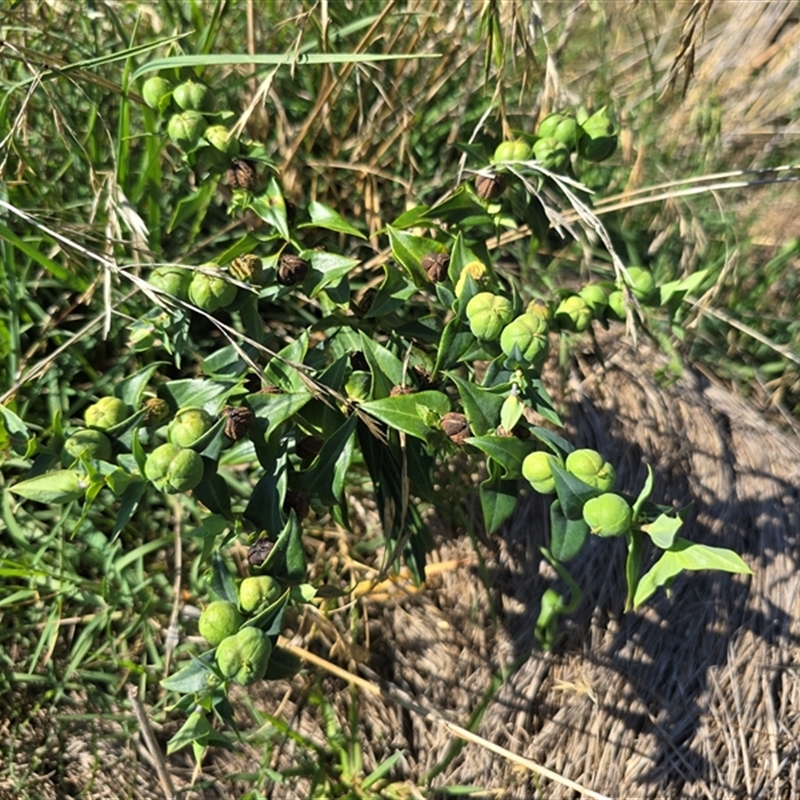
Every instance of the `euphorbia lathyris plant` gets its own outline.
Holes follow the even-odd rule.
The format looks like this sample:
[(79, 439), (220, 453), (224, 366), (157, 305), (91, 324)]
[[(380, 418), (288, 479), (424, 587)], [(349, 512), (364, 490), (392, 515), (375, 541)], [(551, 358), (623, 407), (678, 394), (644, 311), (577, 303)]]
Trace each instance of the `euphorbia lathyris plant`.
[[(370, 273), (357, 255), (364, 237), (355, 222), (317, 201), (295, 209), (256, 147), (234, 140), (220, 123), (208, 128), (212, 106), (206, 87), (151, 79), (142, 94), (161, 115), (175, 102), (180, 106), (166, 124), (169, 136), (207, 186), (225, 177), (232, 192), (230, 212), (257, 216), (265, 224), (202, 263), (155, 268), (143, 288), (157, 305), (131, 327), (131, 346), (140, 353), (158, 348), (177, 366), (192, 360), (199, 377), (167, 381), (152, 362), (86, 411), (84, 426), (55, 426), (54, 439), (34, 464), (35, 475), (12, 488), (20, 496), (55, 504), (82, 499), (86, 507), (106, 487), (120, 498), (115, 533), (128, 523), (145, 492), (189, 493), (207, 510), (202, 551), (211, 564), (211, 602), (199, 623), (209, 647), (163, 683), (181, 696), (177, 706), (191, 713), (170, 748), (192, 743), (199, 758), (207, 745), (223, 741), (208, 722), (209, 713), (233, 725), (227, 687), (291, 674), (299, 665), (277, 642), (288, 607), (312, 601), (318, 588), (309, 584), (301, 535), (303, 520), (312, 511), (348, 527), (348, 488), (356, 476), (365, 476), (379, 508), (387, 549), (400, 552), (419, 581), (431, 542), (419, 504), (441, 501), (434, 490), (436, 471), (451, 452), (464, 450), (484, 466), (478, 489), (486, 530), (494, 533), (513, 513), (522, 486), (552, 496), (550, 540), (542, 550), (572, 590), (569, 601), (548, 589), (535, 630), (543, 646), (550, 647), (559, 616), (574, 608), (581, 594), (565, 567), (590, 537), (627, 537), (628, 608), (638, 606), (685, 568), (749, 572), (738, 555), (680, 539), (681, 516), (650, 503), (651, 479), (636, 498), (614, 493), (615, 469), (598, 452), (576, 449), (557, 432), (561, 424), (539, 371), (555, 342), (657, 305), (669, 312), (698, 282), (698, 277), (658, 287), (645, 269), (623, 267), (575, 174), (583, 164), (611, 156), (617, 135), (610, 113), (552, 115), (532, 134), (499, 145), (492, 156), (470, 147), (476, 175), (434, 205), (411, 208), (377, 235), (386, 259)], [(605, 242), (615, 269), (609, 280), (527, 301), (496, 267), (490, 245), (502, 227), (525, 225), (544, 243), (551, 225), (564, 231), (564, 213), (571, 210)], [(238, 587), (217, 552), (235, 537), (249, 545), (249, 575)], [(225, 334), (228, 346), (204, 349), (192, 341), (192, 319)], [(224, 479), (230, 466), (248, 469), (246, 492)], [(646, 537), (662, 552), (647, 572), (641, 564)]]

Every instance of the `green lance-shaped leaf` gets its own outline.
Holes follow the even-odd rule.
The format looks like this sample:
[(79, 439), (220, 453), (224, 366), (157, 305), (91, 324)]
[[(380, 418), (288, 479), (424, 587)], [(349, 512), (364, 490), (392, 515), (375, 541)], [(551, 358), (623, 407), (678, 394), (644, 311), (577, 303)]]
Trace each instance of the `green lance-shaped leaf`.
[(313, 396), (306, 388), (300, 391), (277, 394), (258, 394), (250, 395), (247, 401), (256, 418), (266, 421), (263, 433), (263, 437), (266, 441), (275, 430), (304, 407)]
[(24, 498), (50, 504), (63, 504), (77, 499), (83, 496), (89, 485), (89, 479), (70, 470), (55, 470), (20, 482), (9, 487), (9, 491)]
[(383, 268), (386, 276), (371, 304), (366, 315), (367, 319), (380, 319), (385, 317), (405, 305), (408, 299), (414, 295), (418, 290), (415, 284), (407, 279), (402, 271), (393, 266), (386, 264)]
[(388, 226), (387, 231), (393, 257), (407, 272), (417, 286), (424, 286), (430, 281), (422, 267), (422, 260), (429, 253), (437, 249), (436, 244), (430, 239), (414, 235)]
[(214, 655), (212, 651), (204, 652), (200, 657), (192, 656), (191, 662), (174, 674), (162, 680), (161, 684), (165, 689), (183, 694), (204, 692), (208, 687), (209, 681), (215, 674), (212, 666), (214, 662)]
[(555, 500), (550, 507), (551, 525), (551, 541), (550, 552), (554, 558), (561, 562), (566, 562), (572, 559), (582, 548), (589, 533), (589, 526), (581, 519), (569, 519), (564, 513), (559, 500)]
[(467, 438), (466, 443), (478, 448), (502, 467), (504, 479), (518, 479), (521, 475), (521, 468), (523, 460), (532, 450), (532, 444), (513, 437), (488, 434), (484, 436)]
[(495, 391), (483, 388), (470, 381), (465, 380), (454, 374), (447, 375), (455, 383), (460, 395), (464, 412), (467, 417), (471, 431), (478, 436), (482, 436), (495, 430), (500, 421), (501, 411), (505, 402), (504, 395)]
[(353, 268), (359, 264), (359, 260), (329, 252), (312, 250), (303, 252), (302, 256), (309, 262), (310, 270), (305, 280), (304, 285), (311, 298), (317, 297), (322, 290), (333, 284), (337, 284), (341, 279), (349, 274)]
[(450, 401), (444, 393), (432, 390), (417, 393), (384, 398), (360, 404), (360, 409), (395, 429), (425, 441), (433, 429), (431, 417), (439, 418), (450, 410)]
[(278, 578), (285, 576), (289, 581), (302, 581), (306, 575), (306, 567), (305, 556), (301, 536), (302, 531), (296, 516), (292, 511), (284, 528), (266, 559), (261, 566), (260, 571)]
[(275, 177), (271, 175), (265, 194), (250, 198), (249, 205), (253, 212), (263, 220), (274, 227), (285, 241), (290, 238), (290, 233), (287, 218), (286, 204), (280, 187)]
[(582, 520), (583, 506), (587, 500), (603, 493), (598, 489), (591, 486), (560, 467), (556, 462), (552, 466), (552, 470), (556, 491), (563, 515), (570, 520)]
[(653, 522), (641, 526), (641, 530), (648, 534), (656, 546), (664, 550), (670, 549), (674, 543), (677, 533), (683, 525), (683, 520), (679, 518), (661, 514)]
[(479, 493), (486, 531), (490, 534), (498, 530), (504, 522), (510, 518), (516, 507), (518, 499), (518, 486), (516, 480), (507, 480), (501, 476), (501, 467), (488, 458), (487, 467), (490, 476), (480, 484)]
[(751, 570), (739, 555), (728, 549), (693, 543), (682, 538), (677, 538), (673, 544), (641, 579), (637, 587), (633, 603), (634, 607), (638, 607), (652, 596), (658, 588), (667, 584), (682, 571), (717, 570), (741, 574), (752, 574)]
[(328, 437), (310, 469), (302, 475), (302, 486), (310, 496), (318, 496), (324, 504), (330, 505), (340, 501), (343, 494), (346, 474), (352, 460), (355, 444), (355, 434), (357, 418), (354, 414), (346, 420), (332, 435)]
[(219, 553), (215, 552), (213, 557), (212, 568), (211, 590), (221, 599), (226, 600), (234, 604), (238, 604), (238, 594), (236, 586), (225, 563)]
[(302, 228), (322, 228), (336, 232), (354, 236), (363, 239), (367, 238), (364, 234), (352, 225), (333, 209), (323, 204), (312, 200), (308, 207), (308, 211), (312, 222), (303, 223), (297, 227)]

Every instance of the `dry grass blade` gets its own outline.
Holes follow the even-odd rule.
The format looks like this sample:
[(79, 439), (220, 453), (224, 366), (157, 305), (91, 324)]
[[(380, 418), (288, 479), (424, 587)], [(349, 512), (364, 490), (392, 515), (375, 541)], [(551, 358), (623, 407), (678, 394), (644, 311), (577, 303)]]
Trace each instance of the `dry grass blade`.
[(694, 73), (696, 50), (698, 42), (703, 37), (706, 23), (713, 4), (715, 0), (695, 0), (685, 18), (679, 44), (679, 50), (674, 59), (668, 75), (667, 90), (671, 91), (677, 81), (680, 71), (684, 74), (683, 80), (682, 95), (685, 97), (690, 81)]
[(353, 674), (303, 648), (284, 641), (280, 643), (287, 651), (335, 676), (340, 678), (385, 701), (395, 703), (424, 718), (428, 718), (463, 740), (478, 745), (510, 762), (524, 767), (538, 775), (595, 800), (611, 800), (611, 798), (587, 788), (574, 781), (565, 778), (557, 773), (526, 758), (518, 756), (507, 749), (487, 740), (444, 718), (440, 712), (424, 707), (413, 701), (397, 685), (386, 688), (377, 684), (377, 679), (370, 681)]

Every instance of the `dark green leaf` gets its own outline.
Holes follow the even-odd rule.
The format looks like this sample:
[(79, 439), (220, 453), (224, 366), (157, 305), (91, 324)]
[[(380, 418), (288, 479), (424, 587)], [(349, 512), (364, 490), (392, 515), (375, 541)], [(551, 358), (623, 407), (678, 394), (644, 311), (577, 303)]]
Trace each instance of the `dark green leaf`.
[(465, 380), (454, 374), (448, 373), (447, 376), (455, 383), (460, 395), (464, 412), (467, 417), (471, 431), (476, 436), (480, 437), (495, 431), (500, 421), (500, 412), (504, 402), (504, 396), (488, 389), (483, 388), (470, 381)]
[(278, 536), (284, 524), (281, 511), (286, 489), (285, 469), (273, 471), (267, 471), (260, 479), (252, 491), (243, 516), (254, 524), (258, 530), (264, 531), (273, 538)]
[(521, 478), (521, 465), (524, 458), (535, 449), (531, 443), (512, 437), (488, 434), (483, 436), (467, 438), (466, 442), (479, 449), (503, 468), (503, 478), (510, 480)]
[(212, 575), (210, 585), (211, 591), (223, 600), (238, 604), (238, 595), (236, 586), (226, 565), (219, 552), (214, 552), (212, 562)]
[(209, 205), (217, 190), (215, 181), (205, 181), (200, 188), (188, 195), (182, 195), (175, 208), (167, 229), (167, 233), (171, 233), (188, 221), (193, 218), (192, 229), (198, 228), (206, 214)]
[(392, 227), (396, 230), (401, 230), (409, 228), (418, 227), (428, 211), (428, 207), (423, 205), (418, 205), (406, 211), (394, 220)]
[(476, 344), (476, 340), (470, 330), (466, 328), (463, 321), (457, 317), (450, 320), (446, 325), (443, 331), (437, 352), (436, 362), (434, 368), (434, 374), (449, 369), (458, 363)]
[(372, 396), (379, 398), (388, 396), (393, 386), (401, 385), (403, 381), (403, 362), (389, 350), (368, 337), (361, 330), (359, 333), (360, 347), (369, 365), (373, 380)]
[(429, 279), (422, 267), (422, 260), (429, 252), (439, 252), (440, 246), (433, 240), (407, 233), (388, 226), (387, 230), (393, 257), (407, 272), (409, 276), (419, 288), (429, 283)]
[(277, 578), (286, 577), (289, 581), (301, 582), (306, 576), (306, 564), (301, 535), (302, 531), (295, 514), (291, 512), (284, 528), (261, 567), (262, 572)]
[(227, 519), (232, 519), (232, 513), (229, 489), (225, 481), (217, 472), (217, 464), (204, 456), (205, 466), (203, 480), (193, 489), (193, 497), (205, 505), (208, 510)]
[(183, 694), (204, 692), (207, 688), (209, 678), (215, 674), (212, 666), (214, 662), (214, 655), (212, 651), (204, 652), (200, 657), (192, 656), (191, 662), (177, 672), (161, 681), (161, 686), (168, 690)]
[(270, 179), (265, 194), (251, 198), (249, 206), (256, 215), (276, 229), (285, 240), (289, 240), (290, 234), (288, 226), (285, 202), (281, 189), (274, 175)]
[(563, 513), (569, 520), (581, 520), (583, 506), (587, 500), (602, 493), (601, 491), (585, 483), (568, 472), (556, 463), (552, 464), (552, 470), (555, 481), (556, 491)]
[(355, 432), (357, 417), (353, 415), (332, 435), (326, 439), (320, 452), (307, 472), (302, 475), (302, 485), (311, 496), (318, 496), (324, 504), (330, 505), (341, 500), (344, 489), (346, 474), (353, 456), (355, 440)]
[(287, 589), (281, 596), (267, 607), (248, 620), (244, 625), (255, 627), (261, 629), (269, 636), (277, 636), (282, 630), (284, 614), (287, 608), (291, 594), (290, 590)]
[(121, 399), (129, 406), (134, 409), (138, 409), (144, 392), (154, 373), (163, 365), (168, 362), (154, 362), (126, 378), (116, 386), (114, 392), (115, 396)]
[(490, 469), (490, 477), (481, 483), (479, 489), (479, 494), (486, 532), (490, 534), (498, 530), (501, 526), (514, 512), (518, 498), (518, 485), (516, 481), (510, 481), (502, 479), (495, 475), (491, 475)]
[(341, 279), (349, 274), (351, 270), (359, 264), (358, 260), (329, 252), (312, 250), (302, 254), (309, 263), (311, 268), (303, 284), (306, 291), (313, 299), (324, 289), (333, 284), (337, 284)]
[(298, 369), (291, 364), (303, 364), (308, 348), (308, 334), (305, 330), (296, 340), (278, 352), (277, 356), (270, 359), (264, 371), (266, 380), (286, 392), (299, 392), (307, 389), (306, 384), (298, 374)]
[(303, 388), (303, 390), (295, 392), (278, 394), (256, 394), (248, 396), (247, 403), (257, 418), (265, 420), (266, 424), (263, 431), (264, 439), (268, 438), (278, 427), (288, 420), (304, 407), (313, 396), (307, 389)]
[(441, 392), (431, 390), (417, 393), (380, 399), (361, 404), (360, 409), (383, 422), (392, 428), (426, 441), (432, 429), (435, 418), (443, 416), (450, 410), (450, 402), (446, 395)]
[(568, 519), (564, 514), (559, 501), (555, 500), (551, 505), (550, 511), (551, 523), (551, 544), (550, 551), (554, 558), (561, 562), (566, 562), (573, 558), (581, 549), (589, 533), (589, 526), (581, 519)]
[(209, 412), (218, 413), (225, 404), (232, 391), (237, 388), (239, 382), (230, 380), (191, 379), (171, 380), (161, 385), (159, 389), (159, 395), (166, 399), (176, 408), (195, 406), (205, 407)]
[(111, 536), (114, 541), (130, 520), (135, 512), (148, 484), (143, 481), (137, 481), (129, 485), (123, 493), (118, 505)]
[(366, 316), (368, 318), (379, 319), (392, 313), (405, 304), (407, 300), (417, 292), (417, 288), (414, 283), (408, 281), (401, 271), (388, 264), (383, 267), (386, 276), (371, 304)]
[(364, 239), (367, 237), (360, 231), (348, 222), (336, 211), (316, 201), (311, 201), (308, 208), (308, 211), (312, 221), (308, 223), (303, 223), (297, 227), (301, 228), (316, 227), (350, 235)]

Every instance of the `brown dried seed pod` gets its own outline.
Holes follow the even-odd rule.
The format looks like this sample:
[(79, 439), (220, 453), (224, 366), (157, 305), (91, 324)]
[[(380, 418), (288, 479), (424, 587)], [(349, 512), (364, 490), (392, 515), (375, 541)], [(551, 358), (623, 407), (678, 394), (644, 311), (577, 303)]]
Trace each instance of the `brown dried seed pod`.
[(278, 266), (277, 279), (279, 283), (285, 286), (292, 286), (302, 281), (306, 276), (308, 269), (308, 262), (298, 256), (290, 254), (284, 254), (280, 257)]
[(254, 167), (252, 163), (245, 160), (236, 158), (232, 161), (230, 166), (227, 171), (226, 176), (227, 183), (234, 189), (242, 189), (250, 191), (255, 188), (257, 175)]
[(253, 253), (245, 254), (235, 259), (228, 265), (228, 269), (231, 275), (237, 279), (244, 282), (257, 282), (261, 276), (262, 270), (262, 260)]
[(159, 424), (165, 421), (169, 417), (170, 409), (168, 402), (161, 398), (148, 398), (143, 405), (143, 409), (145, 412), (142, 422), (145, 426), (149, 426)]
[(390, 396), (392, 397), (411, 394), (415, 392), (414, 388), (407, 386), (393, 386), (390, 392)]
[(505, 182), (502, 176), (498, 175), (491, 175), (478, 173), (475, 177), (475, 186), (476, 192), (481, 199), (486, 200), (490, 200), (499, 196), (505, 188)]
[(452, 441), (458, 445), (463, 445), (466, 439), (472, 435), (465, 415), (457, 412), (449, 412), (442, 417), (441, 422), (442, 429)]
[(225, 435), (234, 441), (239, 441), (244, 438), (253, 419), (253, 415), (251, 410), (243, 406), (239, 407), (233, 407), (227, 406), (222, 409), (222, 413), (226, 418), (226, 422), (224, 430)]
[(422, 266), (431, 281), (438, 283), (446, 279), (450, 260), (449, 254), (445, 253), (429, 253), (422, 258)]
[(288, 514), (293, 509), (299, 522), (303, 520), (309, 515), (310, 505), (308, 493), (303, 490), (288, 489), (284, 500), (283, 507), (284, 512)]
[(315, 436), (309, 435), (301, 438), (296, 442), (295, 448), (295, 452), (298, 457), (304, 461), (310, 460), (316, 457), (322, 449), (323, 442)]
[(274, 545), (272, 541), (265, 536), (262, 536), (248, 549), (247, 558), (251, 566), (258, 567), (266, 560)]

